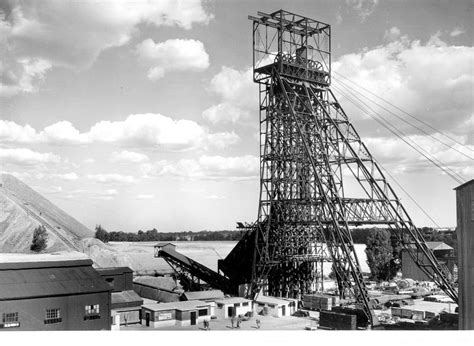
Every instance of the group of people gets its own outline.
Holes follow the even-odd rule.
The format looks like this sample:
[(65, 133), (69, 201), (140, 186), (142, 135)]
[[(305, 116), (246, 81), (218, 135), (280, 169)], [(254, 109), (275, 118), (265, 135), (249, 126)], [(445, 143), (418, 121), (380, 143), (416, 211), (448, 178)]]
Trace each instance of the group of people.
[[(240, 325), (242, 321), (242, 317), (239, 315), (236, 320), (234, 316), (231, 317), (231, 325), (232, 329), (234, 329), (235, 321), (236, 323), (236, 328), (240, 328)], [(256, 328), (259, 329), (260, 329), (260, 320), (258, 319), (256, 319)]]
[[(234, 325), (236, 326), (235, 328), (240, 328), (240, 324), (242, 323), (242, 317), (239, 315), (237, 318), (237, 320), (233, 315), (231, 318), (231, 323), (232, 329), (234, 329)], [(204, 330), (210, 330), (210, 321), (206, 319), (204, 321), (203, 319), (203, 324)], [(259, 329), (260, 329), (260, 319), (257, 318), (255, 322), (256, 322), (256, 328)]]

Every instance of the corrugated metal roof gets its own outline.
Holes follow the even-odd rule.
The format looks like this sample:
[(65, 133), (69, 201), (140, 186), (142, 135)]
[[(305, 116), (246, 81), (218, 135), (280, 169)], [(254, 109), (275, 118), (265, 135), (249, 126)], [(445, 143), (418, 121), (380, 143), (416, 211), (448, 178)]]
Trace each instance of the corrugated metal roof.
[(435, 241), (433, 242), (427, 241), (426, 244), (431, 250), (450, 250), (454, 249), (450, 246), (444, 243), (445, 242)]
[(39, 297), (44, 297), (60, 295), (80, 294), (111, 291), (112, 289), (94, 269), (89, 265), (81, 265), (83, 266), (63, 267), (55, 267), (24, 269), (6, 269), (0, 270), (0, 300), (6, 300)]
[(18, 254), (16, 253), (0, 254), (0, 270), (8, 269), (30, 269), (35, 268), (58, 267), (65, 267), (87, 265), (92, 265), (92, 260), (86, 255), (82, 253), (76, 252), (67, 253), (63, 252), (57, 252), (59, 253), (39, 254)]
[(177, 302), (166, 303), (150, 304), (146, 304), (142, 307), (153, 311), (172, 310), (174, 310), (173, 309), (182, 311), (191, 310), (197, 309), (201, 307), (207, 307), (211, 303), (207, 303), (203, 301), (181, 301)]
[(224, 294), (222, 291), (218, 290), (208, 290), (206, 291), (196, 291), (184, 292), (184, 297), (188, 300), (200, 300), (217, 299), (224, 298)]
[(140, 306), (143, 304), (143, 300), (136, 292), (132, 290), (127, 290), (129, 291), (116, 292), (112, 292), (111, 299), (111, 308), (119, 308), (135, 306)]
[(221, 299), (215, 301), (216, 303), (223, 304), (233, 304), (237, 303), (250, 302), (250, 301), (251, 300), (240, 297), (231, 297), (227, 298)]
[(151, 287), (159, 289), (171, 291), (175, 290), (177, 286), (175, 282), (172, 278), (168, 277), (157, 277), (143, 276), (139, 276), (134, 279), (133, 282), (137, 284), (145, 285)]
[(287, 305), (289, 302), (290, 301), (274, 297), (268, 296), (258, 296), (255, 300), (255, 302), (260, 303), (272, 304), (277, 305)]
[(127, 267), (109, 267), (105, 268), (96, 268), (97, 271), (102, 275), (117, 275), (125, 273), (133, 273), (133, 271), (131, 268)]

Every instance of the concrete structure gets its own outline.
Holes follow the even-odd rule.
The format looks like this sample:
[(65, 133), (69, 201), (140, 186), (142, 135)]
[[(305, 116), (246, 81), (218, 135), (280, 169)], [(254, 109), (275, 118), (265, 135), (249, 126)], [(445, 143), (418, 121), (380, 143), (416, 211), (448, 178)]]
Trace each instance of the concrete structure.
[(459, 329), (466, 330), (474, 330), (474, 179), (456, 188), (457, 227), (458, 247), (458, 277), (459, 311)]
[(111, 288), (102, 278), (92, 266), (92, 261), (85, 255), (79, 253), (58, 255), (52, 254), (33, 255), (19, 254), (0, 254), (0, 313), (2, 318), (0, 328), (11, 330), (110, 330), (111, 320)]
[(255, 300), (256, 305), (255, 312), (259, 314), (262, 313), (267, 313), (275, 317), (289, 316), (293, 314), (297, 309), (298, 301), (295, 299), (279, 298), (268, 296), (259, 295)]
[(142, 325), (153, 327), (180, 326), (184, 326), (195, 325), (201, 322), (205, 319), (210, 320), (210, 303), (202, 301), (183, 301), (179, 302), (152, 304), (144, 304), (142, 307)]
[(111, 297), (111, 311), (113, 318), (113, 323), (118, 322), (119, 325), (124, 325), (142, 322), (141, 321), (141, 305), (143, 305), (143, 300), (133, 289), (133, 270), (128, 267), (115, 267), (111, 268), (98, 268), (97, 271), (113, 289)]
[[(450, 246), (442, 242), (430, 242), (426, 242), (427, 247), (431, 250), (436, 258), (440, 264), (445, 265), (452, 274), (454, 270), (455, 258), (453, 255), (453, 248)], [(408, 278), (419, 281), (429, 281), (431, 280), (418, 266), (413, 260), (409, 254), (407, 250), (402, 250), (402, 278)], [(426, 258), (423, 262), (427, 264), (430, 262)]]
[(154, 300), (161, 302), (176, 302), (180, 300), (180, 298), (184, 291), (177, 286), (174, 280), (170, 277), (159, 277), (142, 276), (136, 277), (133, 281), (133, 290), (141, 297)]
[(223, 319), (230, 318), (233, 316), (235, 317), (240, 315), (244, 315), (248, 312), (252, 312), (253, 310), (252, 302), (247, 299), (239, 297), (231, 297), (227, 298), (215, 300), (216, 306), (215, 311), (215, 315), (219, 318)]

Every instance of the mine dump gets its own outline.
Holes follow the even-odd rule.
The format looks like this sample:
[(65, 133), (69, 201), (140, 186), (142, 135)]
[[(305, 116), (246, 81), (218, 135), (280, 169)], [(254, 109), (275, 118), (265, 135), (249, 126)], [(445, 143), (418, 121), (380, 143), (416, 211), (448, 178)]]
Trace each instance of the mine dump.
[[(352, 83), (333, 68), (332, 50), (337, 44), (337, 27), (283, 9), (271, 13), (259, 12), (247, 18), (252, 33), (247, 45), (252, 48), (252, 78), (258, 89), (252, 122), (258, 127), (259, 157), (257, 219), (236, 221), (237, 228), (231, 231), (163, 233), (157, 230), (135, 233), (109, 232), (99, 225), (92, 231), (25, 182), (20, 175), (2, 173), (0, 180), (0, 329), (14, 331), (66, 330), (159, 331), (250, 331), (286, 330), (319, 332), (323, 330), (474, 330), (474, 179), (468, 180), (436, 163), (431, 169), (440, 169), (453, 180), (452, 190), (442, 192), (456, 199), (456, 227), (443, 229), (416, 226), (410, 215), (414, 204), (399, 197), (402, 189), (389, 170), (383, 168), (357, 130), (347, 109), (360, 108), (370, 115), (370, 108)], [(384, 118), (374, 116), (372, 120), (398, 133)], [(223, 54), (235, 54), (227, 49)]]

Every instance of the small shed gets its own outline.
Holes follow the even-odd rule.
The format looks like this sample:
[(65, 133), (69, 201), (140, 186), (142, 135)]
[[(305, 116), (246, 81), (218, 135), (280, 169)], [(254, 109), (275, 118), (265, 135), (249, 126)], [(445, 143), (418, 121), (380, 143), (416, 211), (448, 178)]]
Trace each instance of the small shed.
[(293, 314), (297, 309), (297, 300), (288, 298), (275, 298), (277, 297), (259, 295), (255, 300), (256, 306), (255, 312), (259, 314), (267, 312), (269, 314), (275, 317), (289, 316)]
[(111, 299), (111, 306), (112, 312), (119, 315), (119, 321), (120, 325), (124, 325), (136, 323), (140, 323), (141, 317), (141, 305), (143, 304), (143, 300), (136, 292), (132, 290), (117, 292), (112, 292)]
[(223, 319), (230, 318), (233, 316), (244, 315), (248, 312), (253, 312), (253, 305), (251, 301), (247, 299), (240, 297), (230, 297), (228, 298), (219, 299), (215, 300), (216, 305), (215, 314), (218, 317)]
[(202, 301), (182, 301), (178, 302), (151, 304), (146, 304), (142, 306), (142, 324), (148, 326), (156, 328), (176, 325), (183, 326), (196, 325), (206, 319), (210, 319), (210, 303)]

